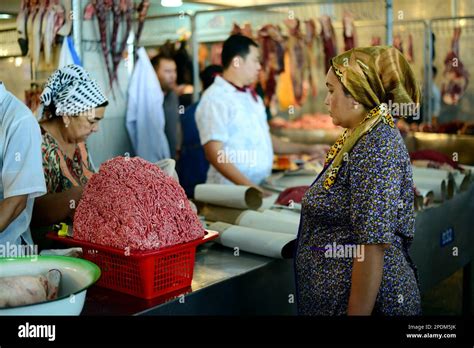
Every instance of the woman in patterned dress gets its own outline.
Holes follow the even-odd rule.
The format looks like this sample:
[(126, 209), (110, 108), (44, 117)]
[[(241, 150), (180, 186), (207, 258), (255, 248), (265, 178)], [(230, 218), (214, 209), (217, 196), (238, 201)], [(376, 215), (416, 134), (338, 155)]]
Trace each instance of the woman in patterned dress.
[(98, 123), (104, 116), (105, 107), (108, 102), (96, 81), (91, 79), (88, 72), (78, 65), (69, 65), (55, 71), (50, 77), (40, 98), (41, 102), (40, 113), (41, 120), (43, 168), (48, 193), (35, 201), (33, 216), (33, 225), (38, 226), (49, 226), (70, 219), (82, 195), (83, 188), (92, 175), (94, 170), (85, 142), (87, 137), (98, 130)]
[(405, 144), (391, 116), (411, 117), (417, 115), (420, 93), (412, 70), (403, 55), (394, 47), (376, 46), (350, 50), (332, 59), (331, 66), (326, 78), (328, 93), (325, 102), (335, 124), (347, 129), (327, 154), (325, 168), (305, 194), (302, 203), (302, 214), (294, 260), (296, 281), (298, 312), (303, 315), (421, 315), (420, 297), (416, 269), (407, 253), (414, 235), (413, 184), (410, 160)]

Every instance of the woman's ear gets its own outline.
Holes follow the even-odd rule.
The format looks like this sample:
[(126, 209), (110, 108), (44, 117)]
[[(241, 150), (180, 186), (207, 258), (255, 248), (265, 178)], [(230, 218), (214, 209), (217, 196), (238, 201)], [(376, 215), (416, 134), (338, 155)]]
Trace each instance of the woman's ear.
[(62, 116), (62, 119), (65, 127), (68, 128), (70, 124), (71, 120), (70, 120), (69, 116)]
[(360, 103), (355, 100), (352, 101), (353, 107), (353, 108), (357, 110), (358, 108), (359, 110)]

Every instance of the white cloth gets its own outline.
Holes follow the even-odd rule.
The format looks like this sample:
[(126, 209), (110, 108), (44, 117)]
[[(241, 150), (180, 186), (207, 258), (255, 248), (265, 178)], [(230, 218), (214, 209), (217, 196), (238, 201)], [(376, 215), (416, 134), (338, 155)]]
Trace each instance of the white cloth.
[[(202, 146), (211, 141), (219, 141), (223, 143), (224, 154), (218, 154), (220, 159), (233, 163), (241, 173), (258, 186), (271, 173), (273, 158), (273, 149), (264, 104), (259, 96), (256, 102), (249, 91), (241, 92), (221, 77), (217, 76), (214, 82), (204, 93), (196, 111), (196, 120)], [(207, 175), (207, 183), (229, 184), (232, 183), (223, 176), (211, 165)]]
[(439, 88), (433, 83), (432, 85), (431, 100), (431, 111), (433, 116), (435, 117), (439, 117), (441, 110), (441, 93)]
[(126, 118), (126, 126), (135, 154), (136, 155), (150, 162), (156, 162), (162, 159), (170, 157), (170, 151), (168, 142), (165, 133), (165, 119), (163, 107), (164, 96), (158, 79), (144, 47), (138, 49), (138, 60), (134, 69), (129, 86), (128, 93), (128, 104)]
[(15, 244), (20, 245), (21, 237), (28, 243), (33, 244), (29, 227), (32, 213), (34, 198), (46, 194), (46, 187), (43, 172), (41, 150), (41, 135), (39, 125), (29, 109), (24, 104), (5, 89), (4, 85), (0, 83), (0, 170), (1, 174), (0, 187), (0, 201), (13, 196), (28, 195), (26, 208), (20, 214), (0, 235), (0, 245)]
[(54, 105), (56, 115), (61, 116), (76, 116), (105, 104), (107, 100), (96, 80), (92, 79), (87, 71), (79, 65), (71, 64), (56, 70), (52, 75), (50, 75), (41, 95), (40, 100), (45, 107)]

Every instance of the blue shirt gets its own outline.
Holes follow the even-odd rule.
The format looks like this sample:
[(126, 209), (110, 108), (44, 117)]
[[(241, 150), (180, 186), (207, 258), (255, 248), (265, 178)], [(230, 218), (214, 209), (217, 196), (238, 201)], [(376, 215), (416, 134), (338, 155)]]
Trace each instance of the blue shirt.
[(176, 168), (179, 178), (180, 185), (183, 187), (188, 197), (192, 198), (194, 195), (194, 190), (195, 186), (206, 182), (207, 173), (209, 168), (209, 163), (205, 156), (204, 150), (201, 144), (200, 138), (195, 119), (195, 114), (198, 104), (198, 102), (189, 106), (180, 120), (182, 131), (182, 140), (181, 153)]
[(46, 189), (42, 166), (41, 145), (41, 135), (39, 125), (30, 110), (18, 99), (5, 89), (4, 85), (0, 82), (0, 171), (1, 175), (0, 182), (0, 201), (10, 197), (24, 195), (28, 195), (26, 208), (0, 234), (0, 245), (15, 244), (20, 245), (22, 239), (29, 244), (33, 244), (29, 227), (31, 220), (34, 198), (46, 194)]

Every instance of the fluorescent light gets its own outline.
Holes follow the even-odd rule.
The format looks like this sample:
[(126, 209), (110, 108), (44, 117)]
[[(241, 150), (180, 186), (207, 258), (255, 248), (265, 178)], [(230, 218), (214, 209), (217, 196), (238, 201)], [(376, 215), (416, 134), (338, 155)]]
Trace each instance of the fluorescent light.
[(161, 0), (161, 5), (164, 7), (178, 7), (183, 5), (182, 0)]
[(7, 19), (14, 18), (14, 16), (10, 14), (0, 13), (0, 19)]

